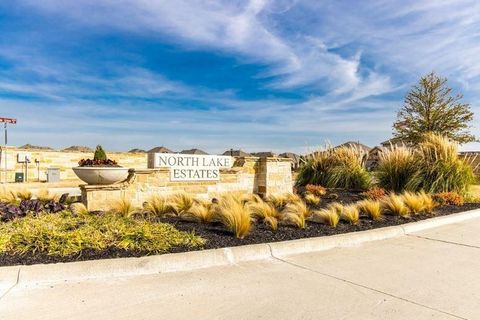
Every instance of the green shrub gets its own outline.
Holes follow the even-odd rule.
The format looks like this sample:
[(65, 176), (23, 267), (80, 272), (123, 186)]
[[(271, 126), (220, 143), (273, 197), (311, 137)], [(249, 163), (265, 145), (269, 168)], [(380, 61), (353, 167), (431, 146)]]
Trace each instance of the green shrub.
[(307, 184), (305, 187), (305, 189), (307, 192), (319, 197), (320, 197), (326, 194), (326, 188), (320, 185)]
[(434, 198), (438, 203), (458, 206), (462, 206), (464, 203), (464, 197), (456, 192), (443, 192), (434, 195)]
[(94, 154), (94, 160), (97, 161), (105, 161), (107, 160), (107, 156), (103, 148), (99, 145), (97, 145)]
[(360, 194), (370, 200), (379, 200), (386, 196), (387, 195), (387, 191), (386, 193), (385, 189), (378, 187), (373, 187), (362, 193)]

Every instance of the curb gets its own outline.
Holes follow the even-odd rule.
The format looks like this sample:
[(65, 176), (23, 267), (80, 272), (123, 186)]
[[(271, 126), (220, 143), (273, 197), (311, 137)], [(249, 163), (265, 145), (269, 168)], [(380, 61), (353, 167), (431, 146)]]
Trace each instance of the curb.
[(0, 267), (0, 298), (16, 285), (21, 284), (27, 285), (32, 284), (73, 281), (114, 277), (147, 275), (159, 273), (186, 271), (211, 267), (233, 265), (242, 262), (262, 260), (310, 252), (326, 251), (335, 248), (358, 246), (367, 242), (389, 239), (424, 230), (464, 221), (480, 217), (480, 209), (473, 210), (401, 225), (343, 234), (270, 243), (249, 245), (216, 249), (133, 258), (121, 258), (50, 264), (44, 264), (25, 266)]

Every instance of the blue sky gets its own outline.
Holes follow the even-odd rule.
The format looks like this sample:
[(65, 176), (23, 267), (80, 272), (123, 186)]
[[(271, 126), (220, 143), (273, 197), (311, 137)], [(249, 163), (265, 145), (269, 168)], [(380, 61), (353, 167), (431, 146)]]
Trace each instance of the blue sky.
[[(124, 150), (164, 145), (174, 150), (198, 147), (213, 153), (221, 152), (232, 147), (249, 151), (306, 152), (329, 141), (335, 144), (350, 140), (358, 140), (372, 146), (390, 137), (392, 124), (405, 94), (421, 75), (433, 70), (449, 79), (450, 85), (464, 94), (464, 101), (470, 103), (475, 113), (480, 114), (480, 3), (474, 0), (436, 1), (349, 1), (291, 0), (213, 1), (182, 0), (168, 1), (138, 0), (19, 0), (0, 2), (0, 116), (18, 117), (19, 123), (11, 129), (10, 142), (14, 145), (29, 143), (57, 147), (103, 144), (108, 150)], [(480, 137), (480, 130), (476, 116), (472, 131)], [(475, 143), (467, 149), (480, 149)]]

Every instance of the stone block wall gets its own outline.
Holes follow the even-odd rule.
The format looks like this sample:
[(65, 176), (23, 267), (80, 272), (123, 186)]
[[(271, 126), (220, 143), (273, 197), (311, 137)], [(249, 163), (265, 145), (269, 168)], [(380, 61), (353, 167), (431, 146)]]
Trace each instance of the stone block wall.
[(182, 191), (188, 192), (200, 198), (211, 198), (225, 192), (236, 191), (247, 193), (258, 193), (264, 195), (272, 193), (279, 193), (292, 192), (293, 186), (291, 168), (291, 160), (286, 159), (249, 157), (236, 158), (233, 168), (229, 169), (221, 169), (220, 181), (208, 181), (174, 182), (170, 181), (169, 169), (138, 169), (132, 170), (129, 179), (123, 183), (109, 186), (97, 186), (85, 185), (81, 186), (82, 200), (89, 210), (105, 210), (109, 209), (113, 201), (123, 198), (131, 200), (134, 205), (139, 207), (152, 196), (158, 194), (171, 194)]
[[(81, 159), (89, 158), (93, 158), (93, 153), (87, 152), (68, 152), (58, 151), (24, 150), (14, 147), (7, 147), (7, 178), (9, 182), (13, 182), (16, 172), (28, 172), (28, 181), (38, 181), (39, 177), (41, 182), (47, 180), (46, 172), (48, 168), (60, 168), (60, 180), (77, 180), (79, 181), (71, 168), (76, 166)], [(131, 168), (147, 168), (147, 154), (143, 153), (113, 152), (107, 152), (108, 157), (116, 161), (124, 167)], [(28, 165), (28, 171), (25, 167), (25, 163), (21, 163), (17, 162), (17, 157), (19, 153), (26, 153), (30, 154), (31, 161)], [(5, 176), (5, 153), (2, 151), (0, 166), (0, 181), (4, 182)], [(40, 161), (38, 168), (35, 162), (35, 159)]]

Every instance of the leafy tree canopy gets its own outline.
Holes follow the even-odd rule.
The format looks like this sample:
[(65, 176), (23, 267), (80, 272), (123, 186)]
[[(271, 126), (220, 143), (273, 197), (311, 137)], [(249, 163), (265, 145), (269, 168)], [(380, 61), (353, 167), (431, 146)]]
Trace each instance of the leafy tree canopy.
[(476, 140), (475, 136), (469, 132), (469, 124), (473, 119), (473, 113), (470, 109), (470, 105), (461, 102), (462, 94), (453, 94), (451, 89), (447, 84), (447, 79), (438, 76), (433, 72), (422, 77), (417, 85), (406, 95), (403, 106), (398, 113), (396, 121), (393, 126), (394, 132), (394, 141), (400, 141), (408, 143), (419, 143), (423, 138), (424, 134), (431, 132), (445, 136), (459, 143), (471, 142)]

